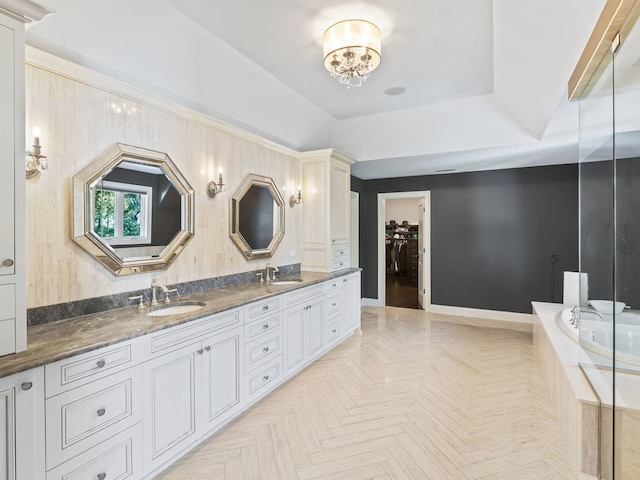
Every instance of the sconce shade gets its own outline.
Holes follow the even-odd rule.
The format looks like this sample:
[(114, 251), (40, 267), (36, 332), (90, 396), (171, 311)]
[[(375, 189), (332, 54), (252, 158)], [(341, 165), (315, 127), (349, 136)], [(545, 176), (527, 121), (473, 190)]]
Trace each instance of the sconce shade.
[(324, 33), (323, 42), (324, 66), (340, 83), (348, 87), (355, 86), (361, 86), (380, 63), (381, 59), (381, 34), (379, 28), (371, 22), (353, 19), (339, 22), (328, 28)]

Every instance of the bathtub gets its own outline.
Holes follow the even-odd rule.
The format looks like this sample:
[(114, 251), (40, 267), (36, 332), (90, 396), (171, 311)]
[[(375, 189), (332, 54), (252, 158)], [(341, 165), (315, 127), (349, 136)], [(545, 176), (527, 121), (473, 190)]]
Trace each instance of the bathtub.
[[(565, 332), (571, 336), (585, 348), (607, 359), (613, 359), (613, 346), (614, 338), (613, 315), (600, 315), (594, 311), (584, 310), (580, 312), (580, 329), (576, 328), (570, 324), (571, 316), (571, 311), (567, 309), (563, 311), (559, 317), (559, 321)], [(615, 333), (616, 363), (619, 367), (624, 368), (624, 364), (632, 366), (632, 370), (637, 370), (640, 365), (640, 312), (632, 311), (626, 311), (616, 316)]]

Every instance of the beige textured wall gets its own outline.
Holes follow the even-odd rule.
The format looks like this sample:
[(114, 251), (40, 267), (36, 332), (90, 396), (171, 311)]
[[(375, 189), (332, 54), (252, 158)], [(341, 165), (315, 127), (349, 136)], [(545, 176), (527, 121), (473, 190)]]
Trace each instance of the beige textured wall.
[[(299, 160), (263, 146), (159, 108), (148, 106), (66, 77), (29, 65), (26, 70), (26, 105), (27, 137), (31, 137), (33, 126), (41, 127), (43, 152), (48, 157), (49, 169), (38, 177), (27, 181), (27, 307), (31, 308), (139, 289), (148, 288), (154, 275), (160, 282), (171, 284), (263, 268), (267, 262), (278, 265), (300, 262), (300, 208), (285, 208), (285, 236), (273, 258), (247, 262), (228, 237), (230, 195), (247, 174), (253, 173), (272, 177), (280, 189), (284, 186), (292, 188), (299, 183)], [(92, 258), (71, 240), (72, 176), (115, 142), (125, 143), (168, 153), (195, 190), (196, 234), (169, 270), (154, 273), (117, 277)], [(206, 195), (205, 186), (215, 175), (219, 166), (223, 166), (227, 192), (212, 200)], [(120, 107), (125, 104), (129, 113), (116, 111), (112, 105)]]

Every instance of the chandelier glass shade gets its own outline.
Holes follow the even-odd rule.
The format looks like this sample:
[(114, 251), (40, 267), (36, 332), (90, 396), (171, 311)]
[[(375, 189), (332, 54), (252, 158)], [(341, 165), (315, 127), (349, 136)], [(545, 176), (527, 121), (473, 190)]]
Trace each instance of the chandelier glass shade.
[(324, 32), (323, 43), (324, 65), (331, 75), (348, 88), (361, 86), (369, 77), (371, 72), (380, 65), (381, 55), (381, 36), (379, 28), (370, 22), (363, 20), (344, 20), (333, 25)]

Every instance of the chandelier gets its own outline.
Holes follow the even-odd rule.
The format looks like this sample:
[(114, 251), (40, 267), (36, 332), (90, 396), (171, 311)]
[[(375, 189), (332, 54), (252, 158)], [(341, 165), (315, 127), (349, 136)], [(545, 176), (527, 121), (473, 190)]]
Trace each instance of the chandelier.
[(326, 30), (323, 37), (324, 65), (331, 75), (348, 88), (361, 86), (369, 77), (371, 72), (380, 65), (381, 37), (379, 28), (370, 22), (363, 20), (344, 20), (333, 25)]

